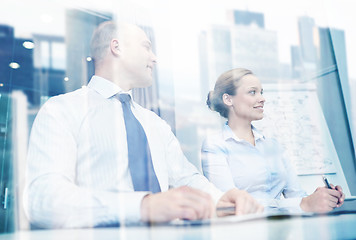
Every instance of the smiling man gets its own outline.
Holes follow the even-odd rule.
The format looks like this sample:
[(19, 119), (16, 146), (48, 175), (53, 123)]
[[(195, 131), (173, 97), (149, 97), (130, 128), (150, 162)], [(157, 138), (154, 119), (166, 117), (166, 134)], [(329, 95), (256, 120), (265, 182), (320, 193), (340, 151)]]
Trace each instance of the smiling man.
[(92, 55), (95, 65), (95, 74), (91, 79), (87, 87), (62, 95), (51, 98), (40, 110), (35, 120), (31, 133), (28, 156), (27, 183), (24, 198), (25, 210), (32, 224), (39, 227), (52, 228), (105, 226), (139, 221), (154, 222), (170, 221), (177, 218), (186, 219), (202, 219), (215, 216), (215, 206), (236, 206), (236, 214), (254, 213), (262, 211), (262, 207), (248, 194), (235, 188), (223, 193), (210, 183), (184, 156), (177, 140), (167, 124), (153, 112), (143, 108), (131, 99), (131, 89), (150, 86), (152, 82), (152, 71), (157, 59), (152, 51), (150, 42), (143, 30), (135, 25), (106, 22), (98, 27), (94, 33), (91, 44)]

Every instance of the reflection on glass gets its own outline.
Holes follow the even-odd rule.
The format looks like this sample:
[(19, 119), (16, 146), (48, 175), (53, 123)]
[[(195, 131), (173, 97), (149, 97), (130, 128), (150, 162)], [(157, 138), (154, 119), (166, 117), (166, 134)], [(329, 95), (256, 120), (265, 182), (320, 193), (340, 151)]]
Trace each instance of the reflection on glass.
[[(344, 132), (347, 124), (356, 129), (356, 113), (355, 96), (351, 93), (356, 90), (356, 73), (354, 68), (356, 60), (356, 35), (352, 23), (356, 22), (355, 15), (349, 2), (342, 0), (337, 5), (324, 7), (330, 1), (290, 1), (288, 6), (275, 9), (265, 5), (264, 1), (256, 1), (244, 4), (227, 0), (206, 2), (206, 9), (201, 8), (198, 4), (187, 1), (167, 3), (159, 0), (149, 0), (143, 3), (132, 3), (114, 0), (93, 2), (73, 3), (50, 2), (38, 0), (30, 3), (23, 3), (24, 7), (20, 8), (13, 3), (4, 4), (0, 9), (0, 92), (3, 100), (16, 91), (21, 91), (26, 99), (25, 104), (29, 130), (41, 104), (53, 96), (75, 90), (87, 84), (93, 72), (93, 67), (89, 49), (90, 37), (94, 28), (101, 22), (110, 19), (129, 21), (144, 26), (153, 43), (158, 62), (154, 75), (155, 82), (152, 88), (135, 90), (134, 96), (140, 104), (154, 111), (168, 122), (180, 141), (183, 150), (189, 160), (200, 169), (200, 150), (202, 141), (209, 132), (217, 131), (217, 126), (222, 126), (223, 120), (216, 114), (210, 112), (205, 105), (206, 96), (220, 74), (226, 70), (237, 67), (245, 67), (253, 70), (270, 92), (266, 91), (270, 97), (271, 109), (266, 108), (267, 120), (269, 111), (279, 111), (274, 107), (285, 103), (283, 99), (297, 99), (291, 108), (297, 110), (288, 116), (283, 115), (283, 123), (288, 122), (295, 133), (307, 128), (304, 133), (318, 131), (317, 122), (312, 120), (315, 116), (304, 116), (306, 110), (298, 99), (303, 99), (299, 93), (303, 88), (303, 96), (308, 96), (317, 84), (325, 84), (329, 78), (342, 82), (342, 92), (344, 99), (338, 102), (346, 108), (342, 113), (347, 117), (340, 125)], [(11, 138), (5, 138), (11, 134), (6, 123), (11, 115), (11, 110), (2, 103), (1, 118), (2, 151), (1, 170), (11, 159)], [(342, 121), (331, 122), (335, 114), (324, 109), (319, 117), (328, 122), (328, 129), (334, 141), (345, 138), (334, 136), (340, 131), (335, 126)], [(316, 146), (305, 148), (305, 156), (312, 156), (324, 141), (321, 137), (309, 139), (309, 144)], [(294, 160), (301, 154), (295, 147), (303, 141), (296, 135), (289, 139), (292, 146), (289, 150)], [(341, 108), (329, 102), (329, 92), (326, 87), (317, 97), (323, 106)], [(0, 172), (0, 193), (2, 197), (7, 182), (12, 180), (3, 178), (5, 173)], [(302, 122), (314, 121), (301, 127), (299, 119), (295, 119), (296, 112), (305, 117)], [(355, 163), (351, 161), (341, 168), (351, 170)], [(283, 2), (273, 0), (271, 5), (285, 6)], [(0, 209), (0, 224), (4, 219), (4, 210)], [(348, 136), (356, 142), (355, 130)], [(5, 103), (10, 104), (11, 96), (6, 98)], [(355, 172), (345, 173), (347, 179)], [(314, 102), (308, 99), (308, 103), (318, 107)], [(158, 8), (159, 3), (167, 8)], [(352, 151), (346, 158), (352, 158)], [(352, 146), (347, 146), (349, 153)]]

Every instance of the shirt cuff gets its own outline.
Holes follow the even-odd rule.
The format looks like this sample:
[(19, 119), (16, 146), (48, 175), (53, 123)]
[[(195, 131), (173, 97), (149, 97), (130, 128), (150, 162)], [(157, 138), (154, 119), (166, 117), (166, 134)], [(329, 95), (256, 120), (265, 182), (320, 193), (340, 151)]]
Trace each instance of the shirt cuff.
[(143, 197), (151, 192), (128, 192), (126, 193), (104, 193), (101, 199), (104, 205), (108, 206), (108, 213), (113, 214), (113, 215), (117, 222), (122, 224), (125, 223), (136, 223), (141, 221), (141, 204)]
[(216, 205), (220, 199), (224, 194), (224, 192), (223, 192), (217, 188), (211, 183), (209, 182), (206, 188), (203, 189), (203, 191), (210, 194), (215, 204)]
[(279, 208), (290, 209), (291, 211), (302, 212), (300, 205), (302, 198), (300, 197), (296, 198), (288, 198), (279, 200)]
[(267, 209), (272, 209), (285, 210), (289, 212), (299, 213), (304, 211), (300, 208), (300, 204), (302, 199), (302, 197), (298, 197), (298, 198), (275, 199), (258, 199), (259, 202)]

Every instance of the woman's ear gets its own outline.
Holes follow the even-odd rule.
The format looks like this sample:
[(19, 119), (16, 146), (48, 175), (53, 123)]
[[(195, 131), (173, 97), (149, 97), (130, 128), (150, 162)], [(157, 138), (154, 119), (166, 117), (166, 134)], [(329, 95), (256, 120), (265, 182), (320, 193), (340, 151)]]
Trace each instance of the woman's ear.
[(110, 43), (110, 49), (113, 54), (118, 56), (119, 54), (120, 56), (120, 47), (118, 39), (112, 39)]
[(232, 104), (232, 98), (229, 94), (225, 93), (222, 95), (222, 99), (225, 105), (226, 104), (228, 106), (232, 106), (233, 102)]

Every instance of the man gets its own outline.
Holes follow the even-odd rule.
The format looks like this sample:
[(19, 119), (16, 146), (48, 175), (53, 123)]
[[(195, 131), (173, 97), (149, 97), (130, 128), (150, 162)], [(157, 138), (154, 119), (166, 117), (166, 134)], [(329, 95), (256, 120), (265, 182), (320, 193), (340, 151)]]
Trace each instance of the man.
[[(142, 29), (134, 25), (105, 22), (99, 26), (94, 33), (91, 45), (93, 58), (95, 63), (95, 74), (90, 81), (88, 86), (70, 93), (51, 98), (40, 110), (33, 125), (29, 144), (27, 182), (24, 201), (25, 209), (31, 223), (39, 227), (52, 228), (104, 226), (126, 222), (146, 221), (151, 222), (162, 222), (177, 219), (202, 219), (212, 217), (215, 213), (215, 206), (236, 206), (236, 214), (243, 214), (261, 212), (263, 208), (246, 192), (233, 189), (224, 194), (218, 190), (184, 157), (177, 140), (166, 123), (152, 112), (145, 109), (132, 101), (129, 90), (139, 87), (146, 87), (152, 84), (152, 70), (156, 62), (156, 57), (152, 52), (151, 43)], [(131, 162), (141, 158), (135, 156), (144, 152), (144, 162)], [(140, 147), (141, 139), (145, 139), (145, 147)], [(145, 136), (134, 137), (139, 132)], [(137, 129), (132, 131), (133, 125)]]

